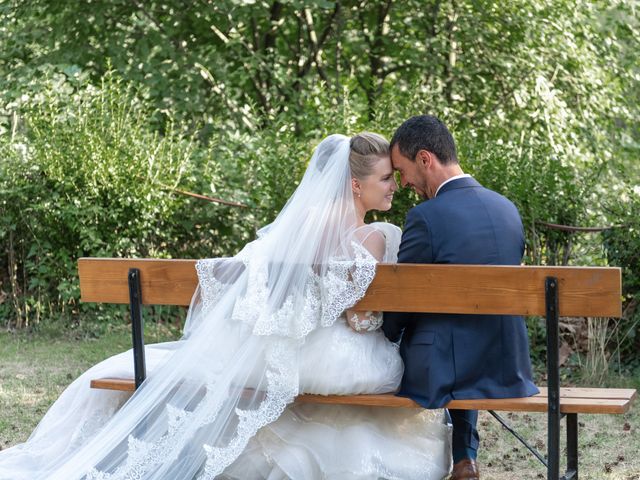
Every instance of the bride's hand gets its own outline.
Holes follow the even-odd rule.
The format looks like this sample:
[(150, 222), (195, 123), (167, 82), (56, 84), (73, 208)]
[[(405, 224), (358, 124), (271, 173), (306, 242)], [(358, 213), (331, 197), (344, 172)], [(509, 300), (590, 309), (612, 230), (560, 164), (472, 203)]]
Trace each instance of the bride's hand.
[(383, 320), (382, 312), (362, 311), (347, 310), (346, 313), (347, 322), (352, 329), (358, 333), (362, 333), (374, 331), (378, 329), (382, 326)]

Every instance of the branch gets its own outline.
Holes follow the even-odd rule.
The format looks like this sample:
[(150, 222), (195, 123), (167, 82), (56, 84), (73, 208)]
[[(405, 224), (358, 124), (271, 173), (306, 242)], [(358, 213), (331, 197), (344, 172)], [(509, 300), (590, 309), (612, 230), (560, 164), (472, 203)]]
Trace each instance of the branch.
[(367, 92), (369, 88), (370, 89), (369, 85), (368, 85), (363, 81), (362, 76), (358, 75), (356, 75), (356, 79), (359, 84), (364, 91)]
[(332, 29), (333, 29), (333, 23), (335, 19), (341, 10), (341, 6), (340, 1), (336, 1), (334, 9), (325, 28), (320, 36), (318, 43), (320, 47), (323, 45)]
[(264, 93), (262, 92), (262, 88), (260, 84), (261, 80), (259, 76), (257, 78), (251, 75), (250, 66), (246, 62), (242, 62), (243, 68), (247, 72), (247, 76), (253, 86), (255, 91), (262, 106), (267, 113), (270, 107), (268, 100)]
[(313, 25), (313, 20), (310, 9), (305, 8), (303, 17), (307, 30), (309, 43), (311, 44), (311, 54), (309, 58), (310, 60), (312, 57), (319, 75), (328, 85), (330, 81), (322, 68), (320, 56), (321, 49), (317, 35)]
[[(247, 73), (248, 77), (257, 93), (258, 99), (265, 110), (266, 111), (270, 110), (270, 106), (267, 97), (262, 93), (262, 89), (260, 85), (261, 79), (255, 76), (246, 62), (242, 62), (243, 67)], [(269, 76), (270, 70), (270, 66), (266, 64), (263, 57), (253, 50), (251, 46), (246, 42), (242, 36), (240, 36), (236, 39), (238, 45), (245, 49), (252, 57), (256, 58), (261, 69)], [(230, 43), (230, 39), (214, 25), (209, 26), (213, 32), (226, 44)], [(284, 93), (278, 85), (274, 85), (280, 95), (283, 97)], [(228, 19), (230, 24), (233, 24), (233, 20), (228, 13)]]
[(253, 50), (257, 51), (261, 48), (260, 45), (260, 39), (258, 33), (258, 27), (254, 16), (252, 14), (250, 23), (252, 30)]
[(550, 223), (538, 220), (537, 223), (546, 227), (554, 230), (565, 231), (574, 233), (577, 232), (592, 233), (605, 231), (614, 228), (620, 227), (622, 225), (617, 225), (601, 227), (581, 227)]
[[(237, 114), (238, 112), (238, 108), (233, 106), (230, 102), (228, 96), (224, 94), (218, 83), (210, 71), (203, 65), (198, 62), (195, 62), (194, 65), (199, 70), (201, 75), (205, 80), (211, 84), (213, 91), (221, 97), (228, 111)], [(243, 114), (241, 118), (246, 118)]]
[(437, 20), (439, 15), (441, 4), (441, 0), (439, 0), (434, 3), (432, 10), (432, 21), (431, 28), (429, 33), (431, 38), (435, 38), (438, 32), (437, 31)]
[[(433, 46), (434, 42), (433, 41), (436, 37), (438, 33), (437, 27), (437, 23), (441, 7), (441, 0), (437, 0), (434, 4), (432, 10), (432, 21), (430, 31), (429, 30), (430, 35), (429, 37), (430, 41), (427, 42), (427, 58), (435, 58), (435, 52)], [(426, 84), (430, 84), (432, 80), (434, 68), (426, 68), (427, 75), (425, 80)]]
[(266, 53), (269, 49), (273, 47), (275, 43), (275, 33), (280, 22), (283, 4), (276, 0), (272, 5), (270, 10), (270, 14), (269, 29), (266, 33), (264, 39), (264, 47), (263, 51)]
[(333, 28), (334, 21), (340, 10), (341, 6), (339, 1), (337, 1), (325, 27), (319, 38), (314, 30), (310, 9), (305, 9), (302, 16), (304, 23), (307, 27), (311, 46), (311, 52), (307, 59), (298, 71), (298, 78), (303, 78), (309, 71), (312, 63), (315, 62), (319, 70), (323, 69), (319, 58), (319, 54), (330, 33)]
[(213, 197), (211, 197), (170, 187), (162, 184), (163, 188), (164, 188), (176, 193), (208, 201), (213, 203), (217, 203), (225, 205), (239, 207), (244, 208), (248, 208), (248, 206), (244, 204), (229, 201)]
[(380, 53), (384, 36), (384, 27), (388, 17), (391, 6), (393, 0), (387, 0), (385, 4), (378, 9), (377, 22), (373, 44), (371, 45), (370, 56), (370, 65), (372, 76), (380, 78), (379, 77), (378, 73), (382, 71), (383, 64), (380, 58)]
[(385, 78), (392, 73), (408, 68), (412, 65), (409, 64), (400, 64), (392, 67), (384, 68), (380, 71), (380, 76), (383, 80)]
[(455, 11), (456, 7), (456, 1), (452, 0), (451, 5), (452, 11), (450, 14), (446, 23), (447, 37), (449, 48), (447, 54), (446, 52), (447, 57), (444, 63), (445, 88), (444, 89), (445, 96), (449, 104), (451, 104), (453, 97), (454, 71), (456, 60), (456, 50), (457, 46), (454, 35), (456, 28), (457, 15)]
[(384, 24), (388, 16), (393, 0), (387, 0), (385, 4), (378, 10), (378, 23), (377, 28), (376, 37), (382, 36), (383, 32)]

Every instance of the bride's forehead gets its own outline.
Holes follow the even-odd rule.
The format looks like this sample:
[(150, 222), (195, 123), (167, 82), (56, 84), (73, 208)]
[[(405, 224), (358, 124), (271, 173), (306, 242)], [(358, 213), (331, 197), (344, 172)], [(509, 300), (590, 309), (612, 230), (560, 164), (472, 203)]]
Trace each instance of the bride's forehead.
[(389, 156), (385, 156), (383, 157), (379, 157), (379, 160), (375, 162), (372, 166), (372, 172), (378, 174), (384, 175), (393, 173), (393, 167)]

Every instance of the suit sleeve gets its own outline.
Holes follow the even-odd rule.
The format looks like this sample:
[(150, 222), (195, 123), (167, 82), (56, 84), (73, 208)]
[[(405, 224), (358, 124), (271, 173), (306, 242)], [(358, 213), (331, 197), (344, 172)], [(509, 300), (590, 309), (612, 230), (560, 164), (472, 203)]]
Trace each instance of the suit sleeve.
[[(406, 219), (398, 254), (398, 263), (433, 263), (433, 256), (431, 238), (431, 233), (425, 218), (415, 207), (409, 211)], [(411, 321), (413, 317), (412, 313), (392, 312), (385, 312), (384, 317), (383, 330), (388, 339), (393, 342), (399, 341), (404, 330)]]

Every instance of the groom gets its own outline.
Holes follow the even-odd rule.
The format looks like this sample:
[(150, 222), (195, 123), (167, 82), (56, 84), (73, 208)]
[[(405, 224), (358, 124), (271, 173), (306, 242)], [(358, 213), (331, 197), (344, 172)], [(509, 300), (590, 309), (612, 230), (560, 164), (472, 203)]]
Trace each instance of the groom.
[[(454, 140), (445, 125), (434, 116), (421, 115), (410, 118), (397, 129), (391, 141), (391, 158), (394, 170), (400, 173), (402, 187), (412, 187), (425, 201), (410, 210), (407, 216), (398, 257), (398, 263), (520, 265), (524, 249), (523, 226), (517, 209), (508, 199), (483, 187), (472, 176), (464, 174), (458, 162)], [(522, 317), (498, 315), (469, 315), (386, 313), (383, 328), (387, 337), (394, 342), (401, 340), (400, 352), (406, 367), (398, 395), (411, 398), (426, 408), (442, 408), (452, 399), (527, 397), (539, 392), (533, 383), (526, 327)], [(479, 479), (479, 471), (476, 462), (479, 437), (476, 427), (478, 411), (450, 410), (453, 427), (453, 471), (450, 480)]]

